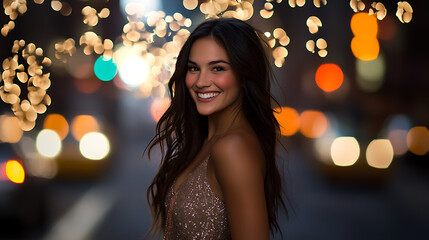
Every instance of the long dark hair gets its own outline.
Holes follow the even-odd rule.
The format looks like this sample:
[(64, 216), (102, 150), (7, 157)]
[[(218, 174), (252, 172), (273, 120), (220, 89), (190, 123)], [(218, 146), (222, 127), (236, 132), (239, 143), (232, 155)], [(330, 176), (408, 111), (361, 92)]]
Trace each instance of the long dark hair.
[(152, 211), (153, 223), (151, 230), (164, 230), (166, 218), (166, 211), (164, 203), (168, 190), (177, 176), (187, 168), (200, 150), (208, 134), (208, 128), (207, 117), (199, 114), (185, 84), (189, 56), (192, 45), (196, 40), (204, 37), (211, 36), (224, 47), (228, 55), (233, 71), (242, 83), (243, 93), (242, 110), (247, 120), (251, 125), (257, 136), (265, 156), (266, 164), (266, 174), (264, 185), (270, 231), (280, 230), (277, 220), (278, 209), (282, 206), (287, 216), (287, 210), (283, 200), (282, 181), (275, 159), (277, 140), (280, 135), (279, 124), (273, 114), (272, 102), (277, 103), (273, 98), (270, 92), (271, 67), (265, 53), (264, 42), (259, 34), (248, 24), (240, 20), (222, 18), (209, 20), (202, 23), (192, 32), (180, 51), (177, 59), (175, 71), (168, 84), (171, 100), (171, 104), (159, 121), (156, 128), (156, 134), (148, 146), (150, 155), (152, 148), (159, 145), (162, 153), (160, 168), (147, 191), (147, 198)]

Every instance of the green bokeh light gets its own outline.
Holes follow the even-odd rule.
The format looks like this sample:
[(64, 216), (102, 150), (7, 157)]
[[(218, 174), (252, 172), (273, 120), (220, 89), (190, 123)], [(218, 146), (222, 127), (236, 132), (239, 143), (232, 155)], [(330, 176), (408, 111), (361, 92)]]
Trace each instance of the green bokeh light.
[(113, 79), (116, 76), (117, 72), (117, 67), (113, 60), (113, 58), (105, 58), (104, 56), (100, 56), (96, 61), (94, 65), (94, 72), (95, 74), (100, 80), (105, 81), (109, 81)]

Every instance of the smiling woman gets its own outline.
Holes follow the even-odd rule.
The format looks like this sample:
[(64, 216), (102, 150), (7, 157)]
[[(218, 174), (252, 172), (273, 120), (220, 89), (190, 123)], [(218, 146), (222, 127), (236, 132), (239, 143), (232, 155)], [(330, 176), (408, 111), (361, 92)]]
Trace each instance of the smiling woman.
[(237, 108), (239, 105), (240, 86), (230, 65), (227, 53), (223, 47), (217, 43), (213, 37), (205, 37), (196, 41), (191, 49), (189, 60), (188, 69), (186, 76), (186, 85), (194, 101), (198, 111), (202, 115), (210, 115), (223, 110), (234, 104)]
[(159, 171), (152, 182), (147, 192), (147, 197), (153, 213), (153, 224), (151, 233), (163, 232), (164, 239), (269, 239), (270, 233), (278, 230), (277, 213), (282, 206), (287, 213), (283, 199), (281, 179), (275, 160), (276, 142), (280, 134), (279, 124), (274, 116), (270, 91), (270, 66), (266, 57), (261, 37), (249, 24), (237, 19), (213, 19), (201, 23), (188, 38), (178, 56), (175, 71), (168, 84), (172, 103), (158, 122), (155, 136), (148, 147), (150, 153), (154, 146), (159, 145), (163, 154)]

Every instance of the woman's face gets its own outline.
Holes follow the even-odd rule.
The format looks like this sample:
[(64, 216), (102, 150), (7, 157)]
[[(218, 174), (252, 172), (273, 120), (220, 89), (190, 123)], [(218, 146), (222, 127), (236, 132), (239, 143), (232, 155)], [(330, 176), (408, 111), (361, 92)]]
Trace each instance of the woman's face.
[(186, 76), (186, 85), (196, 105), (198, 112), (202, 115), (209, 115), (224, 110), (238, 102), (240, 94), (240, 84), (233, 71), (226, 52), (224, 48), (216, 42), (214, 38), (210, 37), (207, 37), (196, 40), (192, 45), (188, 62), (188, 70)]

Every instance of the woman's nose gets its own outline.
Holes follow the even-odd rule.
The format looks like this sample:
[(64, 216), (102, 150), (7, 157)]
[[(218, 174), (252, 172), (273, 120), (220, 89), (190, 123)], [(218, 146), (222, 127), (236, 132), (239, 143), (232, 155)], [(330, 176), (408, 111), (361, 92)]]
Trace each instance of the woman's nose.
[(196, 81), (195, 83), (196, 87), (201, 88), (207, 87), (211, 85), (211, 83), (210, 76), (208, 72), (204, 70), (202, 70), (198, 76)]

